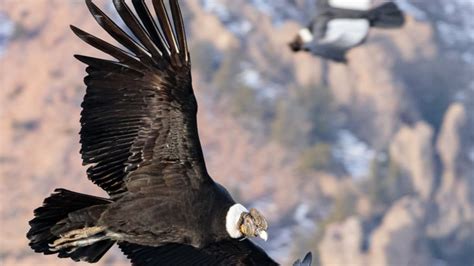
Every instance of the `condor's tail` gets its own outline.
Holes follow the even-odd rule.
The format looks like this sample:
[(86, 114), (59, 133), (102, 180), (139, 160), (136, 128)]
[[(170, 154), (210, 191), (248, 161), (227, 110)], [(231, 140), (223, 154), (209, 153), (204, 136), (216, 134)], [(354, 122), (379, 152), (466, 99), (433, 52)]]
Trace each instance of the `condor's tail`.
[[(26, 236), (30, 240), (29, 245), (35, 252), (47, 254), (53, 254), (57, 253), (60, 258), (69, 257), (76, 261), (97, 262), (115, 242), (107, 239), (94, 242), (89, 240), (94, 237), (103, 233), (95, 226), (100, 215), (111, 201), (106, 199), (78, 193), (63, 189), (56, 189), (52, 195), (44, 200), (43, 205), (34, 211), (34, 218), (29, 222), (30, 228)], [(80, 232), (85, 229), (91, 231), (94, 227), (96, 232), (87, 236), (90, 244), (82, 246), (68, 246), (67, 241), (62, 241), (65, 235), (79, 239), (81, 235), (73, 236), (72, 232)], [(54, 244), (59, 242), (63, 245), (62, 248), (55, 248)]]
[(368, 13), (368, 18), (372, 27), (387, 28), (394, 28), (401, 27), (404, 23), (405, 19), (403, 13), (394, 2), (388, 2), (372, 9)]

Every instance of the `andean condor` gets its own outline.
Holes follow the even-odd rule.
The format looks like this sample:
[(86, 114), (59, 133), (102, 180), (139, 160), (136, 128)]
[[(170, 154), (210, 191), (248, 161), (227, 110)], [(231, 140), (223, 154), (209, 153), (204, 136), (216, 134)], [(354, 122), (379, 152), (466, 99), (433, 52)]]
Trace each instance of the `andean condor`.
[(315, 18), (310, 22), (308, 26), (301, 29), (293, 40), (289, 45), (294, 52), (303, 51), (310, 52), (318, 56), (338, 62), (347, 62), (345, 54), (350, 49), (363, 43), (367, 37), (370, 27), (391, 28), (401, 27), (404, 22), (404, 16), (395, 3), (389, 2), (383, 4), (375, 8), (371, 8), (371, 0), (317, 0), (317, 8), (318, 12)]
[(163, 0), (152, 0), (157, 21), (152, 15), (144, 0), (132, 0), (135, 12), (122, 0), (112, 0), (115, 8), (128, 29), (124, 29), (117, 25), (90, 0), (85, 0), (86, 4), (98, 24), (126, 49), (115, 46), (71, 25), (72, 31), (85, 42), (117, 60), (109, 60), (80, 55), (74, 56), (86, 65), (87, 75), (84, 80), (87, 88), (82, 106), (80, 139), (83, 163), (89, 166), (87, 173), (88, 178), (107, 192), (111, 197), (103, 198), (82, 194), (64, 189), (56, 189), (52, 195), (44, 200), (43, 206), (36, 209), (27, 236), (34, 251), (46, 254), (58, 254), (60, 258), (68, 257), (76, 261), (97, 262), (115, 242), (131, 260), (134, 265), (272, 265), (276, 264), (265, 252), (246, 238), (257, 237), (267, 240), (267, 220), (255, 209), (248, 210), (242, 205), (235, 202), (225, 188), (217, 183), (208, 175), (199, 139), (196, 119), (197, 105), (191, 82), (191, 66), (183, 21), (177, 0), (169, 0), (170, 15)]

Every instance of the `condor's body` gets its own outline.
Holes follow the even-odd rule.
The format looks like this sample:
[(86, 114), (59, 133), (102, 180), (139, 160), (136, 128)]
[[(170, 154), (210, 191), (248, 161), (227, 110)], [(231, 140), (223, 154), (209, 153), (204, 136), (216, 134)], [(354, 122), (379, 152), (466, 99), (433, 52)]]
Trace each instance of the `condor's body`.
[[(120, 234), (122, 241), (149, 246), (159, 246), (163, 243), (181, 243), (191, 245), (197, 248), (203, 248), (211, 243), (221, 241), (229, 238), (224, 222), (229, 208), (236, 203), (222, 186), (215, 184), (209, 184), (199, 189), (199, 194), (191, 191), (177, 193), (168, 197), (156, 194), (132, 193), (125, 195), (115, 202), (110, 203), (109, 207), (101, 216), (97, 225), (106, 224), (109, 230)], [(169, 230), (174, 228), (180, 231), (169, 234)]]

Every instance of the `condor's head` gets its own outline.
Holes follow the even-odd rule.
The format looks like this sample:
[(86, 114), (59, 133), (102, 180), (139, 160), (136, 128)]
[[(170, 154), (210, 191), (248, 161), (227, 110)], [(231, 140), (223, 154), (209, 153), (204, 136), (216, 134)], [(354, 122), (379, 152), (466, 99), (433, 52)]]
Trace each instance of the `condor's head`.
[(311, 32), (308, 28), (302, 28), (290, 43), (288, 44), (290, 48), (293, 52), (305, 51), (309, 51), (308, 45), (309, 46), (310, 45), (314, 38), (312, 33)]
[(262, 214), (252, 207), (249, 212), (245, 207), (240, 204), (234, 204), (228, 211), (226, 217), (226, 229), (229, 235), (233, 238), (237, 238), (258, 237), (266, 241), (268, 237), (267, 231), (268, 225), (267, 221)]

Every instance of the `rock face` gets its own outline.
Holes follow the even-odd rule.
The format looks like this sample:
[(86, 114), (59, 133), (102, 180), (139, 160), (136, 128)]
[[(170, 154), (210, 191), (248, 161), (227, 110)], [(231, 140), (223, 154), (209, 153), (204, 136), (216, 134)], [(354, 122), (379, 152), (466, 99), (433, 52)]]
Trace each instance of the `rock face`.
[(433, 149), (432, 141), (433, 137), (433, 130), (429, 125), (423, 122), (419, 122), (412, 127), (406, 126), (402, 127), (394, 137), (393, 141), (390, 146), (390, 156), (402, 169), (411, 178), (413, 187), (423, 200), (428, 200), (432, 192), (435, 180), (434, 174)]
[(429, 255), (427, 244), (424, 237), (424, 219), (426, 206), (421, 200), (415, 197), (404, 197), (395, 203), (385, 214), (381, 223), (370, 235), (367, 250), (363, 249), (365, 234), (360, 220), (356, 217), (351, 217), (343, 222), (330, 224), (325, 232), (324, 237), (319, 246), (320, 261), (321, 265), (340, 266), (350, 265), (353, 266), (372, 266), (395, 265), (399, 266), (426, 265), (430, 265), (433, 261)]
[(402, 29), (390, 30), (381, 30), (373, 29), (366, 44), (350, 51), (348, 55), (349, 62), (358, 62), (350, 65), (330, 64), (329, 80), (335, 99), (338, 103), (351, 111), (350, 118), (353, 122), (355, 130), (365, 139), (378, 148), (386, 146), (402, 122), (402, 116), (414, 119), (418, 116), (417, 112), (405, 99), (405, 93), (411, 88), (403, 88), (401, 73), (393, 71), (399, 57), (407, 61), (419, 60), (432, 57), (436, 54), (436, 47), (432, 41), (433, 37), (433, 32), (430, 26), (425, 23), (418, 22), (407, 16), (407, 21)]
[(319, 247), (320, 261), (322, 265), (332, 265), (336, 266), (351, 265), (367, 265), (366, 259), (362, 251), (363, 237), (363, 231), (361, 221), (355, 217), (349, 217), (346, 221), (329, 225), (322, 241)]
[[(359, 220), (353, 217), (340, 224), (333, 224), (328, 227), (319, 248), (322, 265), (432, 265), (437, 262), (436, 256), (449, 265), (471, 265), (474, 261), (472, 251), (474, 240), (473, 193), (474, 189), (473, 162), (468, 154), (474, 144), (471, 138), (470, 126), (464, 104), (454, 103), (447, 109), (439, 135), (434, 143), (432, 129), (425, 123), (418, 123), (411, 127), (403, 126), (395, 136), (390, 148), (390, 156), (411, 179), (416, 193), (411, 196), (406, 196), (398, 200), (384, 213), (382, 221), (367, 236), (362, 229)], [(435, 152), (440, 155), (442, 175), (439, 182), (435, 182), (433, 160)], [(361, 252), (362, 240), (369, 236), (368, 249)]]
[[(474, 162), (470, 159), (467, 153), (474, 145), (470, 136), (473, 132), (470, 132), (466, 110), (462, 104), (452, 104), (446, 113), (442, 127), (438, 138), (436, 147), (441, 159), (443, 168), (442, 178), (434, 199), (437, 207), (437, 216), (431, 223), (428, 231), (430, 237), (434, 238), (437, 245), (449, 246), (449, 248), (441, 249), (445, 256), (455, 259), (469, 256), (469, 249), (474, 248)], [(471, 263), (474, 261), (471, 257)]]
[(395, 265), (400, 266), (423, 265), (431, 265), (430, 259), (427, 255), (427, 247), (424, 239), (423, 226), (426, 206), (422, 201), (416, 198), (405, 197), (399, 200), (388, 210), (383, 219), (382, 223), (373, 233), (370, 240), (369, 260), (371, 265)]

